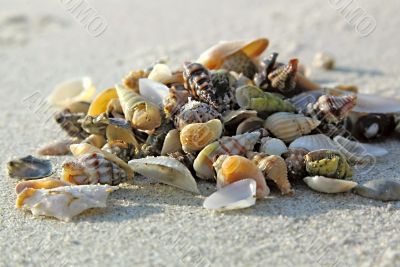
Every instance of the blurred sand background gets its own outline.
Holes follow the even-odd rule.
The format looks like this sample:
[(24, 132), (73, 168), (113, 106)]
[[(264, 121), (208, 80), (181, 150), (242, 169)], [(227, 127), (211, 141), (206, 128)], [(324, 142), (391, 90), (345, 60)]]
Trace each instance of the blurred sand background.
[[(339, 67), (334, 71), (328, 72), (312, 69), (311, 78), (319, 82), (336, 82), (357, 85), (361, 91), (396, 97), (400, 95), (399, 29), (400, 25), (400, 2), (396, 0), (378, 1), (350, 1), (349, 11), (361, 8), (376, 21), (376, 28), (367, 36), (360, 35), (360, 27), (348, 22), (333, 0), (275, 1), (177, 1), (85, 1), (96, 13), (105, 27), (101, 34), (81, 23), (69, 6), (73, 1), (62, 0), (58, 1), (0, 0), (0, 131), (2, 152), (0, 158), (3, 167), (9, 158), (33, 153), (38, 146), (61, 137), (62, 133), (52, 120), (52, 111), (41, 103), (56, 83), (72, 77), (91, 75), (99, 91), (112, 86), (131, 70), (144, 67), (161, 58), (169, 57), (174, 66), (185, 60), (195, 59), (202, 51), (220, 40), (244, 39), (261, 36), (269, 37), (271, 43), (268, 52), (277, 51), (283, 61), (295, 56), (303, 63), (310, 66), (315, 52), (324, 51), (333, 54)], [(22, 212), (14, 208), (16, 180), (9, 178), (3, 170), (0, 180), (0, 266), (135, 266), (400, 266), (400, 202), (385, 203), (362, 198), (353, 194), (327, 195), (315, 193), (301, 184), (295, 185), (296, 193), (295, 197), (282, 197), (274, 190), (270, 198), (259, 202), (252, 209), (222, 214), (213, 214), (202, 208), (203, 196), (195, 196), (168, 186), (141, 181), (138, 185), (126, 186), (111, 195), (108, 208), (85, 213), (69, 224), (52, 219), (36, 219), (28, 212)], [(398, 141), (388, 140), (381, 145), (391, 151), (366, 173), (358, 173), (354, 179), (360, 183), (375, 178), (400, 178), (399, 165), (400, 146)], [(199, 183), (200, 190), (205, 197), (216, 189), (213, 184)], [(51, 158), (58, 170), (65, 158)]]

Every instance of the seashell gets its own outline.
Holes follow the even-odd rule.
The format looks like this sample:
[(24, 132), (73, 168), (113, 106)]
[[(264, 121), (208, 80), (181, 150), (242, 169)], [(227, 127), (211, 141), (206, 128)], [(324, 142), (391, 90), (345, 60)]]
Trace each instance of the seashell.
[(339, 152), (345, 155), (350, 162), (358, 162), (362, 163), (371, 161), (375, 157), (379, 157), (388, 154), (387, 150), (381, 147), (374, 145), (361, 143), (354, 141), (348, 139), (341, 136), (336, 136), (333, 140), (337, 145)]
[(189, 100), (189, 102), (183, 106), (179, 112), (175, 117), (174, 122), (176, 129), (182, 130), (184, 126), (194, 123), (204, 123), (210, 120), (215, 119), (222, 119), (221, 114), (211, 106), (205, 103), (193, 100)]
[(127, 162), (132, 159), (135, 158), (138, 153), (137, 149), (133, 144), (124, 142), (125, 141), (119, 140), (114, 140), (112, 141), (108, 141), (101, 149), (109, 153), (113, 154), (124, 161)]
[(169, 88), (163, 84), (149, 79), (141, 78), (143, 79), (139, 79), (139, 87), (140, 95), (151, 101), (155, 104), (159, 106), (163, 105), (163, 100), (168, 97), (169, 93)]
[(83, 118), (79, 121), (81, 126), (86, 132), (87, 133), (98, 135), (105, 135), (106, 129), (107, 127), (110, 123), (110, 117), (109, 119), (106, 113), (103, 113), (97, 116), (92, 116), (88, 115)]
[(50, 189), (63, 186), (67, 186), (71, 184), (64, 181), (58, 180), (60, 179), (48, 178), (41, 178), (43, 179), (34, 180), (30, 180), (22, 181), (17, 184), (15, 188), (16, 193), (18, 194), (20, 193), (27, 188), (38, 189)]
[(119, 85), (116, 85), (116, 89), (120, 100), (121, 105), (123, 109), (126, 120), (130, 121), (133, 127), (142, 130), (153, 130), (161, 125), (161, 116), (159, 108), (154, 104), (133, 91), (123, 87)]
[(121, 123), (122, 124), (111, 124), (107, 126), (106, 131), (106, 135), (108, 142), (117, 141), (123, 141), (124, 143), (132, 145), (135, 149), (139, 149), (140, 145), (132, 131), (131, 127), (125, 124), (125, 125)]
[(211, 82), (215, 88), (216, 94), (216, 100), (220, 112), (223, 112), (235, 109), (237, 105), (236, 101), (235, 92), (235, 88), (236, 78), (229, 72), (225, 70), (217, 70), (211, 72)]
[(316, 191), (324, 193), (341, 193), (349, 191), (355, 187), (357, 186), (357, 182), (349, 181), (338, 179), (329, 178), (321, 176), (314, 176), (312, 177), (305, 177), (303, 180), (310, 188)]
[[(106, 143), (107, 142), (103, 135), (99, 135), (93, 134), (91, 135), (82, 141), (82, 143), (86, 143), (94, 146), (98, 148), (99, 148), (103, 147)], [(68, 151), (70, 151), (69, 148), (68, 146)]]
[(55, 156), (66, 155), (71, 153), (69, 147), (72, 144), (76, 144), (80, 142), (80, 139), (75, 138), (73, 139), (67, 139), (50, 142), (50, 143), (43, 146), (35, 152), (39, 155), (46, 156)]
[(335, 68), (335, 60), (332, 55), (330, 55), (326, 53), (318, 52), (314, 57), (312, 65), (317, 68), (319, 68), (327, 70), (331, 70)]
[(49, 176), (53, 173), (52, 166), (51, 162), (48, 160), (36, 158), (30, 155), (25, 157), (12, 160), (7, 163), (7, 169), (9, 176), (13, 178), (28, 179), (37, 179)]
[(248, 132), (252, 132), (258, 129), (263, 128), (264, 120), (260, 118), (256, 117), (252, 117), (246, 119), (239, 124), (236, 130), (236, 135), (239, 135)]
[(227, 185), (215, 192), (205, 199), (203, 203), (203, 207), (210, 210), (221, 211), (240, 209), (247, 208), (254, 205), (256, 201), (256, 181), (253, 179), (243, 179)]
[(400, 114), (398, 114), (394, 116), (394, 120), (396, 127), (395, 126), (395, 131), (396, 135), (400, 136)]
[(317, 101), (320, 97), (324, 95), (324, 92), (317, 90), (313, 90), (315, 91), (307, 91), (296, 95), (289, 99), (289, 102), (295, 107), (298, 112), (306, 114), (310, 112), (310, 106), (312, 107)]
[(202, 64), (209, 69), (219, 69), (227, 58), (232, 55), (238, 51), (241, 51), (251, 58), (254, 59), (260, 55), (267, 47), (269, 43), (268, 39), (264, 38), (260, 38), (249, 42), (239, 41), (221, 42), (213, 46), (200, 55), (199, 59), (196, 61)]
[(109, 104), (111, 100), (119, 98), (118, 97), (118, 96), (115, 88), (109, 88), (102, 92), (95, 98), (91, 104), (87, 113), (89, 115), (94, 117), (99, 115), (107, 111), (108, 104)]
[(284, 153), (288, 151), (288, 149), (284, 142), (282, 140), (275, 138), (266, 137), (261, 139), (261, 143), (260, 152), (270, 155), (275, 155), (280, 156)]
[(170, 87), (168, 96), (163, 100), (164, 113), (168, 119), (176, 115), (176, 114), (189, 100), (190, 93), (184, 88), (183, 84), (174, 84)]
[(193, 167), (198, 177), (204, 179), (213, 179), (214, 175), (213, 168), (213, 164), (217, 159), (221, 155), (240, 155), (244, 156), (248, 151), (252, 151), (255, 145), (258, 141), (261, 134), (258, 132), (254, 132), (250, 133), (247, 133), (230, 137), (226, 136), (223, 137), (217, 141), (208, 145), (200, 151), (193, 164)]
[(353, 109), (356, 104), (356, 96), (352, 95), (340, 96), (336, 96), (322, 95), (316, 102), (313, 106), (313, 113), (317, 113), (317, 117), (330, 123), (334, 123), (336, 124), (343, 120), (349, 113)]
[(242, 51), (239, 50), (226, 58), (225, 59), (220, 69), (224, 69), (229, 71), (233, 71), (239, 74), (241, 73), (245, 76), (252, 79), (255, 74), (257, 71), (257, 66), (252, 59), (247, 54)]
[(96, 91), (95, 87), (92, 82), (91, 78), (87, 77), (78, 78), (69, 80), (56, 85), (52, 93), (47, 98), (48, 103), (54, 106), (62, 107), (66, 107), (72, 103), (80, 101), (84, 101), (89, 102), (91, 101)]
[(143, 70), (140, 70), (136, 71), (132, 71), (125, 77), (124, 78), (122, 82), (125, 87), (130, 89), (134, 91), (135, 93), (139, 94), (139, 79), (143, 78), (147, 78), (149, 74), (149, 72)]
[(357, 95), (357, 105), (353, 109), (354, 112), (365, 113), (378, 113), (382, 114), (389, 113), (396, 113), (400, 112), (400, 101), (394, 98), (387, 98), (376, 95), (359, 93)]
[(84, 139), (89, 135), (83, 128), (81, 125), (81, 121), (85, 118), (86, 114), (84, 113), (72, 113), (68, 110), (64, 110), (60, 112), (59, 112), (54, 115), (54, 118), (57, 124), (59, 124), (62, 129), (71, 137), (75, 138)]
[(284, 112), (279, 112), (273, 114), (267, 118), (265, 122), (264, 127), (277, 137), (285, 142), (290, 142), (303, 135), (309, 134), (313, 130), (320, 124), (319, 120), (313, 118), (307, 117), (301, 114), (296, 114)]
[(342, 179), (352, 176), (352, 172), (351, 168), (348, 163), (345, 156), (339, 152), (331, 150), (317, 150), (308, 153), (304, 158), (305, 159), (306, 167), (307, 172), (311, 175), (318, 175), (325, 176), (329, 178), (333, 178)]
[(124, 118), (124, 115), (122, 107), (118, 98), (115, 98), (110, 100), (107, 106), (106, 111), (107, 116), (111, 118)]
[(129, 165), (138, 173), (144, 176), (149, 178), (153, 178), (163, 183), (191, 192), (199, 194), (196, 182), (187, 167), (177, 160), (175, 159), (164, 156), (158, 157), (151, 157), (136, 159), (129, 161)]
[(208, 71), (202, 64), (196, 63), (185, 62), (183, 66), (184, 70), (183, 75), (185, 88), (190, 92), (191, 96), (195, 99), (206, 103), (215, 108), (219, 107), (216, 102), (216, 91), (211, 82), (210, 75)]
[(294, 148), (302, 148), (311, 151), (323, 149), (336, 150), (338, 149), (337, 144), (324, 134), (316, 134), (312, 135), (309, 135), (300, 137), (296, 139), (289, 145), (289, 149)]
[(275, 68), (276, 70), (276, 61), (279, 53), (273, 52), (269, 57), (265, 58), (262, 62), (263, 66), (262, 71), (256, 74), (254, 78), (254, 82), (256, 86), (266, 91), (269, 86), (270, 88), (270, 79), (269, 81), (268, 76)]
[(380, 179), (376, 179), (367, 182), (361, 185), (359, 185), (355, 188), (354, 192), (359, 195), (368, 198), (385, 201), (396, 201), (400, 200), (400, 182), (396, 180)]
[(365, 140), (370, 140), (372, 139), (390, 135), (393, 131), (395, 126), (393, 114), (371, 114), (351, 112), (347, 118), (346, 125), (346, 129), (350, 131), (355, 138)]
[(294, 190), (292, 189), (288, 179), (287, 167), (284, 159), (279, 156), (275, 155), (271, 155), (269, 156), (265, 154), (261, 153), (249, 152), (247, 155), (250, 160), (257, 165), (258, 169), (262, 172), (266, 179), (272, 180), (277, 186), (283, 195), (294, 195)]
[(157, 128), (153, 133), (149, 134), (144, 144), (140, 147), (139, 157), (155, 156), (159, 156), (161, 153), (162, 148), (165, 141), (165, 138), (169, 131), (173, 129), (173, 125), (171, 121), (164, 121), (164, 123), (162, 123), (161, 127)]
[(102, 184), (117, 185), (123, 182), (126, 182), (128, 178), (126, 171), (113, 162), (105, 158), (102, 154), (98, 153), (87, 153), (89, 154), (84, 154), (73, 160), (63, 163), (62, 168), (62, 173), (61, 180), (68, 182), (68, 183), (81, 185), (90, 184)]
[(45, 216), (54, 217), (60, 220), (69, 221), (75, 216), (90, 208), (105, 208), (108, 195), (113, 191), (118, 189), (118, 187), (114, 187), (102, 185), (86, 185), (82, 186), (66, 186), (49, 189), (39, 189), (27, 188), (18, 195), (15, 207), (30, 210), (34, 216)]
[(73, 155), (77, 157), (86, 154), (94, 153), (97, 154), (101, 154), (105, 157), (104, 158), (111, 162), (115, 163), (117, 165), (125, 171), (127, 175), (127, 179), (132, 179), (134, 175), (133, 171), (129, 165), (121, 159), (114, 155), (91, 145), (82, 143), (81, 144), (77, 144), (73, 145), (70, 146), (70, 149)]
[(171, 70), (168, 65), (160, 63), (155, 65), (154, 65), (152, 70), (151, 71), (148, 76), (148, 79), (152, 80), (159, 83), (165, 84), (169, 81), (171, 80), (172, 76), (173, 75)]
[(85, 113), (85, 115), (88, 111), (90, 106), (90, 103), (85, 101), (79, 101), (77, 102), (72, 102), (71, 104), (67, 105), (65, 109), (69, 111), (71, 113)]
[(183, 128), (180, 134), (180, 141), (182, 145), (183, 151), (188, 152), (198, 151), (200, 150), (220, 137), (222, 133), (223, 127), (221, 121), (217, 119), (214, 119), (204, 123), (195, 123), (187, 125)]
[(275, 95), (270, 93), (264, 92), (260, 89), (254, 86), (243, 86), (236, 89), (236, 99), (238, 104), (241, 108), (248, 109), (256, 110), (260, 115), (272, 113), (280, 111), (286, 111), (291, 112), (296, 110), (290, 103), (283, 100)]
[(171, 129), (167, 134), (165, 138), (161, 152), (161, 155), (164, 156), (171, 153), (182, 151), (182, 143), (181, 145), (179, 130), (175, 129)]
[(195, 155), (191, 153), (186, 153), (179, 151), (176, 152), (170, 153), (169, 152), (168, 157), (169, 157), (177, 160), (186, 166), (193, 174), (195, 173), (193, 169), (193, 163), (195, 159)]
[(251, 118), (257, 117), (257, 111), (253, 110), (240, 109), (238, 110), (229, 110), (226, 112), (222, 114), (223, 120), (225, 126), (231, 125), (235, 125), (242, 121), (246, 119)]
[(270, 73), (269, 73), (267, 77), (269, 81), (269, 85), (266, 90), (271, 91), (279, 92), (285, 95), (293, 94), (296, 86), (296, 78), (298, 66), (298, 59), (291, 59), (288, 64), (278, 67)]
[(290, 148), (286, 153), (282, 154), (282, 156), (285, 160), (287, 167), (289, 178), (294, 179), (300, 179), (306, 176), (307, 175), (306, 166), (305, 162), (304, 157), (310, 151), (300, 148)]
[(244, 157), (235, 155), (232, 156), (222, 155), (214, 164), (217, 174), (217, 188), (219, 189), (227, 185), (235, 182), (239, 180), (247, 179), (248, 178), (256, 180), (256, 198), (264, 198), (271, 192), (266, 184), (264, 176), (258, 168), (253, 162), (248, 159)]

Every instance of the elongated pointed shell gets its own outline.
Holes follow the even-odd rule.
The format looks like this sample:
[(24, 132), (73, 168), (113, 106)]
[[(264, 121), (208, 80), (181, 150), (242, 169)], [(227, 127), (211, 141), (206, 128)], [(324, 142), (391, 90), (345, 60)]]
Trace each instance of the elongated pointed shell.
[(320, 124), (319, 120), (313, 118), (307, 117), (301, 114), (295, 114), (284, 112), (278, 112), (268, 117), (264, 125), (264, 127), (280, 139), (286, 142), (290, 142), (299, 137), (305, 135), (309, 133), (316, 128)]
[(93, 84), (91, 79), (88, 77), (78, 78), (69, 80), (56, 85), (52, 93), (48, 96), (47, 101), (52, 105), (60, 107), (66, 107), (71, 104), (75, 102), (82, 101), (90, 102), (94, 95), (96, 90)]
[(225, 42), (221, 42), (213, 46), (207, 50), (201, 55), (197, 61), (209, 69), (217, 69), (221, 67), (227, 57), (228, 57), (239, 51), (241, 51), (249, 57), (254, 58), (258, 57), (267, 47), (269, 43), (268, 39), (264, 38), (260, 38), (250, 42), (238, 41)]
[(106, 201), (109, 193), (119, 188), (102, 185), (85, 185), (83, 186), (66, 186), (49, 189), (40, 189), (26, 188), (17, 196), (16, 207), (30, 210), (34, 216), (47, 216), (54, 217), (60, 220), (69, 221), (75, 216), (90, 208), (102, 208), (106, 207)]
[(16, 185), (15, 190), (17, 194), (21, 193), (24, 189), (28, 188), (39, 189), (50, 189), (63, 186), (67, 186), (71, 184), (64, 181), (58, 179), (52, 178), (41, 178), (43, 179), (33, 180), (21, 181)]
[(136, 159), (129, 161), (129, 165), (138, 173), (144, 176), (149, 178), (153, 178), (163, 183), (191, 192), (198, 194), (199, 192), (196, 182), (187, 167), (180, 162), (178, 160), (163, 156), (158, 157), (151, 157)]
[(117, 93), (115, 88), (110, 88), (100, 93), (93, 101), (90, 106), (87, 114), (91, 116), (97, 116), (105, 112), (106, 112), (109, 102), (113, 99), (117, 99), (118, 97)]
[(217, 119), (213, 119), (205, 123), (196, 123), (185, 126), (182, 130), (180, 134), (180, 139), (182, 146), (183, 150), (186, 152), (198, 151), (200, 150), (212, 142), (219, 138), (222, 133), (222, 125), (221, 121)]
[(244, 179), (230, 184), (220, 189), (205, 199), (203, 207), (210, 210), (221, 211), (229, 210), (240, 209), (246, 208), (254, 205), (256, 201), (256, 181), (253, 179)]
[(316, 191), (324, 193), (341, 193), (349, 191), (355, 187), (357, 186), (357, 182), (349, 181), (338, 179), (329, 178), (321, 176), (314, 176), (312, 177), (305, 177), (303, 180), (310, 188)]
[(346, 157), (342, 154), (336, 151), (330, 150), (317, 150), (309, 153), (305, 156), (306, 170), (311, 175), (319, 175), (328, 177), (332, 178), (343, 179), (352, 176), (352, 170), (347, 162)]

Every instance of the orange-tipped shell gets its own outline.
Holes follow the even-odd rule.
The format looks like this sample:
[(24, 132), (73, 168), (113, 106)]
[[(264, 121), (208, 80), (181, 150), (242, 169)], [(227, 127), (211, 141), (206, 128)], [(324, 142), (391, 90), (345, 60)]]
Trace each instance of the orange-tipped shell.
[(39, 189), (50, 189), (58, 187), (70, 185), (67, 183), (58, 179), (50, 178), (42, 178), (44, 179), (33, 180), (29, 180), (20, 182), (16, 185), (15, 190), (17, 194), (21, 193), (24, 189), (28, 188)]

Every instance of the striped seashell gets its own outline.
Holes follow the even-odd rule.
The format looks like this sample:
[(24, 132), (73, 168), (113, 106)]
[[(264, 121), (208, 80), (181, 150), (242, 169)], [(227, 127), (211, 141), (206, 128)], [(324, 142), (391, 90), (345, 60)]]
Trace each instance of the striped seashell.
[(204, 123), (210, 120), (215, 119), (222, 119), (221, 115), (216, 109), (209, 105), (205, 103), (189, 99), (189, 102), (183, 106), (177, 115), (175, 116), (174, 121), (175, 127), (181, 131), (186, 125), (194, 123)]
[(290, 142), (299, 137), (308, 134), (313, 130), (320, 124), (319, 120), (313, 118), (307, 117), (301, 114), (296, 114), (284, 112), (278, 112), (268, 117), (265, 122), (264, 127), (268, 130), (278, 138), (286, 142)]
[(344, 119), (349, 113), (356, 104), (357, 99), (355, 95), (335, 96), (328, 95), (324, 95), (319, 97), (315, 104), (314, 104), (312, 109), (311, 114), (316, 114), (316, 117), (329, 123), (338, 123)]
[(57, 124), (59, 124), (62, 129), (71, 137), (75, 138), (84, 139), (89, 135), (84, 129), (81, 124), (81, 121), (85, 118), (86, 114), (84, 113), (72, 113), (67, 109), (64, 110), (55, 114), (54, 118)]
[(123, 182), (127, 181), (128, 176), (126, 172), (115, 163), (105, 158), (102, 154), (96, 153), (89, 153), (81, 156), (77, 158), (72, 161), (65, 162), (62, 166), (62, 175), (61, 180), (74, 184), (82, 185), (89, 184), (99, 184), (117, 185)]
[(214, 175), (213, 168), (213, 164), (217, 159), (221, 155), (240, 155), (244, 156), (247, 152), (252, 151), (255, 145), (259, 140), (261, 133), (259, 132), (253, 132), (251, 133), (247, 133), (230, 137), (226, 136), (215, 142), (210, 144), (200, 151), (194, 162), (193, 167), (198, 177), (205, 179), (213, 179)]
[(269, 90), (272, 89), (272, 91), (276, 91), (282, 93), (286, 95), (293, 92), (296, 86), (296, 78), (298, 66), (298, 59), (291, 59), (288, 64), (277, 68), (268, 75), (268, 79), (270, 82), (270, 86)]

